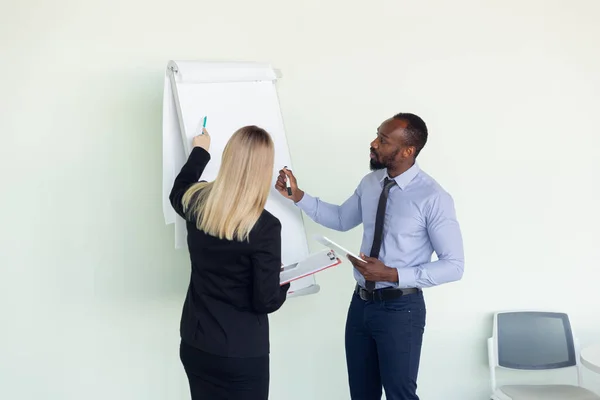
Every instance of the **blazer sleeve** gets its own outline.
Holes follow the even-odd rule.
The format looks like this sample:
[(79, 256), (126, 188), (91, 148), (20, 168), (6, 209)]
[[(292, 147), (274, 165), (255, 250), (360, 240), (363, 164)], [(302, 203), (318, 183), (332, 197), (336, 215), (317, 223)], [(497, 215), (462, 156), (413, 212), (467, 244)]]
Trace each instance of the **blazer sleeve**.
[(286, 299), (290, 284), (280, 285), (281, 259), (281, 226), (280, 221), (276, 220), (263, 228), (261, 234), (258, 239), (257, 250), (252, 254), (251, 258), (253, 269), (253, 295), (252, 304), (255, 312), (263, 314), (275, 312), (282, 306)]
[(189, 155), (188, 159), (175, 179), (169, 198), (171, 204), (174, 209), (181, 217), (185, 219), (182, 202), (182, 199), (186, 191), (194, 184), (198, 182), (204, 170), (210, 159), (210, 154), (204, 149), (200, 147), (194, 147)]

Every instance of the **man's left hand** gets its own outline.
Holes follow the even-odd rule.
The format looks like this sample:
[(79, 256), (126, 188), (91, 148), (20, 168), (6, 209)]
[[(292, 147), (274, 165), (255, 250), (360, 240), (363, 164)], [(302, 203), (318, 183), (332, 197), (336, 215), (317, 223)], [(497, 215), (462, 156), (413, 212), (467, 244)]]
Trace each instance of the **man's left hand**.
[(366, 261), (364, 262), (350, 255), (347, 256), (349, 260), (353, 265), (363, 276), (365, 280), (378, 282), (398, 282), (398, 274), (396, 268), (390, 268), (383, 264), (379, 259), (366, 256), (365, 254), (361, 253), (360, 258)]

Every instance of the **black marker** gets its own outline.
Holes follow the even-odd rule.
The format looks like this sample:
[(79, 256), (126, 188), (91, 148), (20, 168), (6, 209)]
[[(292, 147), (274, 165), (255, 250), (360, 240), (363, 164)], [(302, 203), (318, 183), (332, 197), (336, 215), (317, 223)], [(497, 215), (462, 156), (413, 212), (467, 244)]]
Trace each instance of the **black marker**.
[[(286, 174), (286, 182), (287, 192), (289, 196), (292, 196), (292, 189), (291, 189), (289, 177)], [(287, 166), (284, 166), (284, 169), (287, 169)]]

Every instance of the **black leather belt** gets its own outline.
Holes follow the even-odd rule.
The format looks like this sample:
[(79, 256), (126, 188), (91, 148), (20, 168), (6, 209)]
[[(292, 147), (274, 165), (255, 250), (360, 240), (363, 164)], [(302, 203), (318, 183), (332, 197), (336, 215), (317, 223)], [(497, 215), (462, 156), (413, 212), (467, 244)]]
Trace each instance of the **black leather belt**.
[(382, 301), (395, 299), (400, 297), (406, 295), (417, 293), (421, 290), (417, 288), (385, 288), (369, 291), (357, 285), (356, 284), (355, 292), (362, 300), (367, 301)]

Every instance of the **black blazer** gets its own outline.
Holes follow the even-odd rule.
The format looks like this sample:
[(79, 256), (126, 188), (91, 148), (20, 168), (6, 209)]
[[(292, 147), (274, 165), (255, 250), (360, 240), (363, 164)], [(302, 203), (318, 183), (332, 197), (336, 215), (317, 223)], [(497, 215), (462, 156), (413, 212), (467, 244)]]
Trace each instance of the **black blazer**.
[(226, 357), (253, 357), (269, 355), (269, 323), (267, 314), (278, 310), (286, 299), (289, 284), (280, 287), (279, 280), (281, 265), (281, 224), (277, 218), (265, 210), (250, 233), (249, 242), (222, 240), (198, 230), (194, 221), (183, 213), (182, 198), (187, 189), (198, 181), (211, 156), (203, 148), (195, 147), (175, 180), (170, 196), (172, 207), (187, 221), (187, 240), (191, 261), (191, 278), (184, 304), (180, 326), (180, 333), (183, 341), (205, 352)]

